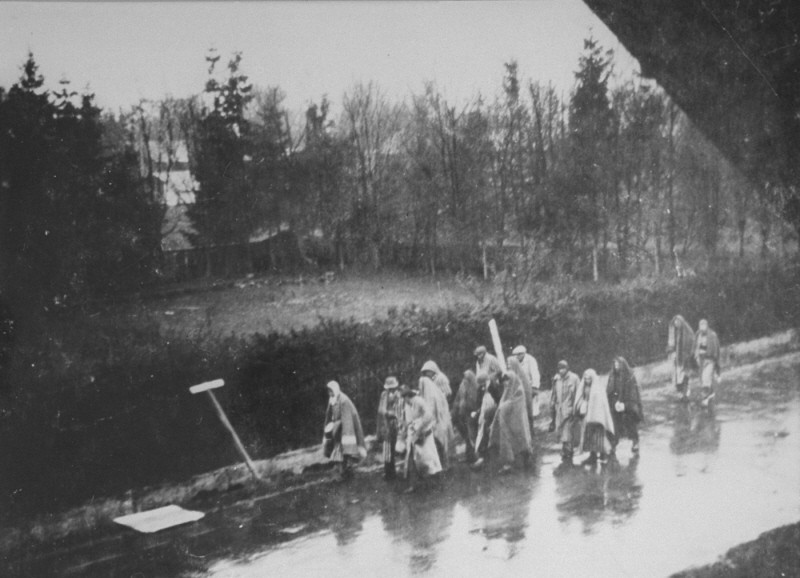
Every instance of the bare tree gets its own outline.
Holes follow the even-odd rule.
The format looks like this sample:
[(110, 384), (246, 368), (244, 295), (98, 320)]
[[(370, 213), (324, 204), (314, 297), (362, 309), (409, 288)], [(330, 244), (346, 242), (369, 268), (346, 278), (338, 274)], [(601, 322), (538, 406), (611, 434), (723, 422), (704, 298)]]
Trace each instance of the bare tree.
[(381, 267), (380, 251), (385, 235), (386, 214), (382, 209), (382, 202), (390, 197), (390, 161), (399, 151), (398, 135), (399, 129), (399, 116), (402, 106), (390, 104), (381, 90), (373, 83), (357, 85), (343, 97), (343, 114), (341, 126), (351, 145), (352, 157), (349, 164), (351, 177), (357, 192), (354, 201), (356, 209), (354, 213), (358, 221), (357, 226), (369, 251), (373, 269)]

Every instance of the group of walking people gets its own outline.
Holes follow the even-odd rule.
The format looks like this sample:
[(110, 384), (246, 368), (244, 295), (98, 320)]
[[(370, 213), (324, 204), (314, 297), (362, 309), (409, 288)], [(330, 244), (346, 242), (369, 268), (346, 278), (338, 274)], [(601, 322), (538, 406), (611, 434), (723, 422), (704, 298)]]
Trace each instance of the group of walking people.
[[(399, 383), (395, 376), (386, 377), (378, 406), (377, 438), (382, 444), (384, 475), (393, 479), (398, 473), (398, 456), (403, 456), (402, 471), (413, 487), (416, 480), (435, 476), (450, 466), (454, 452), (454, 434), (458, 431), (466, 446), (466, 459), (475, 468), (484, 467), (488, 461), (503, 471), (518, 465), (524, 468), (532, 464), (534, 427), (534, 418), (540, 414), (540, 374), (536, 359), (521, 344), (504, 363), (481, 346), (474, 349), (475, 367), (466, 370), (454, 397), (449, 379), (432, 359), (423, 364), (418, 382), (411, 386)], [(555, 432), (561, 447), (562, 463), (572, 465), (575, 451), (589, 454), (583, 465), (614, 458), (620, 439), (629, 438), (633, 455), (639, 454), (639, 425), (644, 417), (640, 388), (630, 365), (624, 357), (614, 357), (607, 380), (601, 379), (594, 369), (586, 369), (581, 377), (571, 371), (566, 360), (559, 361), (558, 370), (552, 381), (549, 432)], [(676, 315), (669, 324), (668, 350), (673, 363), (674, 384), (685, 398), (689, 397), (688, 373), (691, 362), (698, 368), (705, 406), (712, 399), (719, 376), (719, 339), (706, 320), (701, 320), (696, 334), (681, 315)], [(353, 464), (366, 455), (366, 443), (356, 408), (334, 380), (327, 384), (329, 396), (323, 445), (325, 456), (341, 464), (343, 478), (351, 475)]]
[(716, 332), (710, 328), (707, 319), (700, 319), (697, 332), (694, 332), (689, 324), (683, 316), (677, 314), (671, 321), (669, 327), (667, 351), (672, 361), (672, 376), (673, 384), (684, 402), (691, 399), (691, 389), (689, 385), (689, 378), (692, 370), (696, 370), (699, 374), (701, 390), (701, 405), (708, 407), (712, 404), (715, 396), (715, 391), (720, 379), (720, 344)]
[(584, 463), (591, 465), (614, 456), (619, 441), (625, 437), (632, 441), (631, 450), (634, 455), (639, 453), (638, 425), (644, 417), (639, 386), (632, 369), (624, 357), (615, 357), (607, 381), (602, 381), (594, 369), (586, 369), (581, 378), (569, 370), (569, 363), (565, 360), (558, 362), (558, 372), (553, 380), (550, 405), (551, 415), (550, 432), (555, 431), (561, 444), (561, 455), (563, 463), (572, 464), (575, 447), (581, 452), (589, 452), (589, 456)]

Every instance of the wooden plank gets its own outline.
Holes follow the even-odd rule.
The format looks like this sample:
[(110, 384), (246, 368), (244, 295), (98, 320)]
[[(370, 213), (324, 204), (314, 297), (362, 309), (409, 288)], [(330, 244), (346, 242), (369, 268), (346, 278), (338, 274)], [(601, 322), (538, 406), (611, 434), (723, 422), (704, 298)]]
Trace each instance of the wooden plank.
[(197, 521), (205, 516), (204, 512), (186, 510), (176, 505), (169, 505), (160, 508), (119, 517), (115, 518), (113, 521), (119, 524), (126, 526), (143, 533), (152, 533), (175, 526)]
[(212, 381), (206, 382), (196, 385), (190, 387), (189, 390), (192, 394), (195, 394), (212, 389), (217, 388), (224, 386), (224, 379), (218, 379)]

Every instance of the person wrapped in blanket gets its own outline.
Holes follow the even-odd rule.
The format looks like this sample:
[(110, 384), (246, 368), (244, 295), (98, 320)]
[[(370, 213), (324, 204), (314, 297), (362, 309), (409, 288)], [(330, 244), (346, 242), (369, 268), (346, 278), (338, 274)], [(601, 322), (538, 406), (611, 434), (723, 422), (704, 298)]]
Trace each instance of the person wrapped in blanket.
[(575, 414), (576, 397), (580, 379), (574, 372), (569, 371), (569, 363), (565, 360), (560, 360), (558, 364), (558, 371), (553, 378), (550, 407), (551, 417), (549, 432), (557, 432), (558, 440), (562, 443), (561, 455), (563, 464), (572, 465), (574, 447), (579, 441), (579, 435), (580, 421)]
[[(426, 367), (434, 362), (428, 362), (423, 367), (417, 390), (420, 397), (424, 399), (430, 408), (434, 418), (434, 440), (443, 469), (449, 469), (450, 459), (454, 449), (454, 433), (448, 400), (442, 388), (438, 386), (435, 377), (430, 377), (431, 373)], [(438, 371), (437, 376), (447, 379), (442, 373)]]
[(489, 447), (496, 452), (496, 456), (503, 472), (510, 470), (517, 458), (521, 459), (522, 466), (526, 468), (531, 465), (531, 441), (530, 426), (531, 398), (529, 388), (527, 390), (521, 375), (522, 370), (517, 359), (513, 357), (509, 359), (509, 370), (501, 375), (501, 380), (503, 391), (490, 431)]
[(323, 441), (323, 454), (330, 460), (341, 464), (341, 479), (352, 477), (352, 468), (354, 463), (366, 457), (367, 453), (364, 435), (358, 412), (349, 397), (341, 391), (339, 384), (335, 381), (330, 381), (326, 386), (329, 397), (328, 407), (326, 411)]
[(482, 467), (487, 456), (490, 434), (490, 429), (495, 417), (498, 403), (502, 395), (501, 383), (491, 381), (489, 375), (484, 372), (479, 372), (476, 377), (478, 388), (479, 409), (471, 414), (473, 418), (477, 418), (478, 422), (477, 433), (475, 443), (475, 455), (476, 459), (472, 466), (477, 469)]
[(688, 401), (690, 396), (689, 377), (688, 370), (694, 354), (695, 335), (689, 323), (680, 315), (676, 315), (670, 322), (668, 336), (667, 352), (672, 364), (672, 377), (673, 385), (681, 396), (681, 401)]
[(399, 383), (395, 376), (388, 376), (385, 381), (378, 406), (377, 427), (376, 437), (378, 442), (382, 442), (384, 470), (384, 478), (393, 479), (396, 475), (396, 468), (395, 457), (399, 428), (403, 418), (403, 401), (399, 393)]
[(442, 466), (434, 440), (436, 422), (433, 410), (426, 400), (415, 390), (403, 384), (400, 388), (400, 394), (405, 402), (403, 411), (406, 436), (406, 451), (405, 476), (409, 483), (408, 491), (414, 491), (418, 481), (434, 477), (442, 471)]
[(528, 353), (526, 347), (522, 345), (517, 345), (512, 352), (520, 363), (521, 373), (520, 377), (530, 385), (532, 398), (531, 403), (530, 422), (531, 436), (534, 436), (533, 420), (540, 412), (539, 398), (541, 377), (536, 359)]
[(720, 372), (720, 346), (718, 337), (715, 331), (710, 328), (707, 320), (703, 319), (699, 323), (698, 330), (695, 336), (694, 351), (694, 358), (700, 373), (700, 379), (702, 390), (702, 406), (709, 406), (715, 395), (715, 387), (719, 384)]
[(428, 360), (423, 365), (420, 372), (422, 376), (431, 380), (440, 390), (448, 403), (452, 396), (452, 390), (449, 379), (440, 369), (436, 362), (432, 360)]
[(454, 425), (466, 443), (466, 460), (471, 463), (475, 460), (475, 443), (477, 435), (482, 394), (479, 387), (476, 375), (472, 370), (466, 370), (460, 385), (455, 396), (452, 413), (452, 417)]
[(631, 367), (624, 357), (615, 357), (607, 384), (607, 395), (609, 407), (611, 411), (615, 430), (615, 436), (612, 445), (611, 455), (615, 455), (616, 446), (621, 438), (628, 438), (632, 440), (631, 452), (638, 455), (639, 449), (639, 441), (638, 424), (644, 419), (640, 388)]
[(580, 452), (589, 452), (589, 456), (581, 465), (594, 466), (598, 461), (605, 462), (611, 450), (615, 432), (614, 424), (608, 401), (605, 382), (601, 382), (595, 370), (587, 369), (583, 375), (576, 399), (576, 412), (581, 420)]

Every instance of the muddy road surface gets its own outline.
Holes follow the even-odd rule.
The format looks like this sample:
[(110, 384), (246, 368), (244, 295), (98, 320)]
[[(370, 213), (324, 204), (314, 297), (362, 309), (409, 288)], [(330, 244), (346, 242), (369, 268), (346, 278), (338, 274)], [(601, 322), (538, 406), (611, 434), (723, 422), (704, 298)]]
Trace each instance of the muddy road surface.
[(646, 415), (639, 458), (632, 456), (629, 441), (621, 441), (617, 461), (593, 467), (559, 467), (558, 447), (551, 435), (537, 431), (538, 455), (534, 469), (504, 474), (472, 471), (464, 464), (456, 464), (439, 485), (406, 495), (404, 482), (386, 483), (377, 471), (359, 471), (353, 480), (336, 484), (322, 479), (291, 491), (269, 496), (245, 489), (222, 497), (199, 497), (190, 507), (206, 512), (204, 520), (147, 536), (112, 524), (81, 538), (5, 554), (0, 570), (2, 576), (202, 577), (325, 576), (499, 576), (537, 574), (549, 576), (666, 576), (690, 567), (713, 562), (728, 549), (773, 528), (800, 520), (800, 353), (793, 353), (724, 372), (715, 413), (676, 401), (676, 394), (665, 386), (644, 389), (643, 399)]

